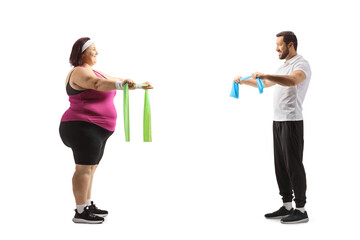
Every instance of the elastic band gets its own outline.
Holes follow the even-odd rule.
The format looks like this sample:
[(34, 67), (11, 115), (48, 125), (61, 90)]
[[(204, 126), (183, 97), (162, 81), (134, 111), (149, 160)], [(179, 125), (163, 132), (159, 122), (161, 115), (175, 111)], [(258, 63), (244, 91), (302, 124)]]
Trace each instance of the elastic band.
[(261, 79), (260, 78), (256, 78), (256, 82), (258, 87), (259, 93), (262, 94), (263, 92), (263, 90), (265, 86)]
[(82, 53), (94, 42), (90, 39), (86, 42), (85, 43), (82, 47)]
[(150, 86), (146, 84), (136, 84), (136, 89), (142, 89), (143, 86)]
[[(235, 82), (233, 82), (232, 88), (231, 90), (230, 97), (239, 98), (239, 83)], [(256, 81), (259, 92), (261, 95), (263, 92), (263, 88), (264, 90), (265, 85), (260, 78), (256, 78)], [(247, 80), (252, 78), (252, 76), (249, 76), (241, 78), (240, 77), (239, 81)]]
[(244, 77), (239, 79), (239, 81), (247, 80), (248, 79), (252, 78), (251, 74), (250, 76)]

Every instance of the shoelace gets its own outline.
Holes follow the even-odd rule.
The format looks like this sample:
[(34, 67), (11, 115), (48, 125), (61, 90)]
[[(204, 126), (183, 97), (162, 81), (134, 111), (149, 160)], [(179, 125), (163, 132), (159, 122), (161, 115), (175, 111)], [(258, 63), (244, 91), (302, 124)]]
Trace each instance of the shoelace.
[(95, 204), (94, 205), (92, 201), (91, 200), (91, 205), (89, 207), (93, 208), (94, 210), (98, 210), (98, 209)]
[(84, 209), (84, 213), (85, 211), (86, 213), (89, 217), (93, 218), (98, 217), (90, 211), (89, 207), (85, 207)]

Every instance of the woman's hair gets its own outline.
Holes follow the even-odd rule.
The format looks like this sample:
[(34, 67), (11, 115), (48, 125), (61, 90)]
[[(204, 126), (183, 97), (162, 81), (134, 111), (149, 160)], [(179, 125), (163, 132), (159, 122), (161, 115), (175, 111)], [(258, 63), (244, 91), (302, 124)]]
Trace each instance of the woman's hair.
[(72, 49), (69, 61), (71, 65), (75, 67), (83, 64), (82, 59), (82, 46), (91, 38), (87, 37), (83, 37), (83, 38), (78, 39), (74, 44), (72, 48)]

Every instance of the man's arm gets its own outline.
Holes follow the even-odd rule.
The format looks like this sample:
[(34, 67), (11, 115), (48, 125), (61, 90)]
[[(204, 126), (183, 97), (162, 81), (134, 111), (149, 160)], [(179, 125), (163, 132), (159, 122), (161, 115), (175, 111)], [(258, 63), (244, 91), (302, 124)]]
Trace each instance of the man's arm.
[[(241, 76), (237, 76), (239, 77), (234, 78), (234, 82), (236, 82), (242, 85), (244, 84), (245, 85), (251, 86), (257, 88), (257, 84), (256, 79), (252, 78), (245, 80), (240, 81), (238, 80), (242, 77)], [(274, 85), (275, 85), (275, 83), (271, 81), (265, 80), (262, 79), (263, 83), (265, 84), (265, 88), (270, 87)]]
[(254, 78), (258, 77), (263, 80), (267, 80), (275, 84), (278, 84), (284, 86), (295, 86), (297, 85), (306, 79), (306, 77), (305, 73), (301, 70), (295, 70), (289, 75), (276, 75), (257, 73), (255, 73), (251, 76)]

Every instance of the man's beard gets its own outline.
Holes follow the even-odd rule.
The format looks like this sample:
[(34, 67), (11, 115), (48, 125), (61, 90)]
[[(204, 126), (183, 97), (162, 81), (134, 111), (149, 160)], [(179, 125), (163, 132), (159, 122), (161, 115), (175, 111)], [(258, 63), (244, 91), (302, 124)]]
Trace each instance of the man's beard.
[(286, 49), (279, 58), (279, 59), (283, 60), (284, 59), (288, 56), (289, 52), (289, 50), (287, 47)]

